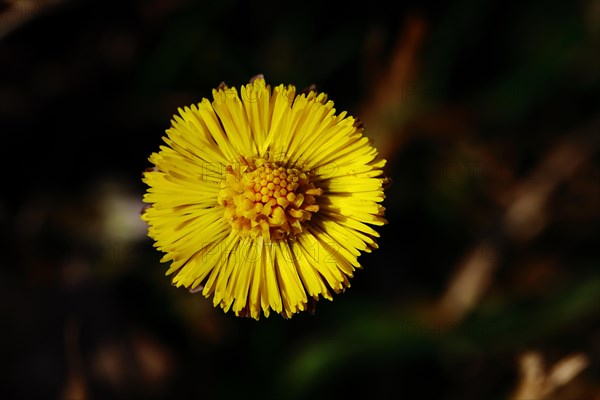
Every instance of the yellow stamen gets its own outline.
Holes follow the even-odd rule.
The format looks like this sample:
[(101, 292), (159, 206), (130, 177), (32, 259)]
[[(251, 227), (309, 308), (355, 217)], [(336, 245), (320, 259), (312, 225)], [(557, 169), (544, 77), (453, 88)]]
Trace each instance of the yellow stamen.
[(263, 159), (249, 160), (245, 158), (241, 161), (244, 167), (240, 169), (228, 165), (218, 198), (219, 204), (224, 207), (224, 217), (234, 229), (238, 230), (242, 236), (250, 236), (255, 238), (261, 236), (268, 240), (279, 240), (302, 232), (302, 222), (311, 219), (312, 215), (320, 210), (315, 198), (323, 193), (322, 188), (317, 188), (310, 182), (309, 173), (296, 168), (284, 168), (276, 162)]

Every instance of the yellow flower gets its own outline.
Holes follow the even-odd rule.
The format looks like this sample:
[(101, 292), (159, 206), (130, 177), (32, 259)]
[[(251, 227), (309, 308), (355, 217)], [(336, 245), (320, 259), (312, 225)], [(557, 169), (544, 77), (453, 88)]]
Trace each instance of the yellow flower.
[(204, 98), (199, 104), (179, 109), (159, 151), (148, 158), (155, 167), (144, 171), (143, 180), (149, 187), (143, 201), (149, 204), (141, 218), (149, 224), (148, 235), (155, 240), (155, 247), (165, 253), (162, 262), (172, 261), (166, 275), (173, 275), (173, 283), (212, 298), (214, 305), (241, 315), (259, 319), (261, 312), (267, 317), (272, 310), (286, 317), (311, 308), (320, 296), (332, 300), (330, 289), (337, 294), (350, 286), (349, 279), (360, 265), (356, 257), (377, 247), (376, 238), (380, 235), (370, 225), (386, 224), (383, 205), (385, 178), (382, 169), (386, 161), (377, 157), (377, 151), (363, 135), (363, 126), (359, 121), (343, 112), (338, 114), (325, 94), (313, 91), (297, 94), (294, 86), (280, 85), (272, 89), (260, 75), (238, 91), (223, 84), (213, 91), (213, 101)]

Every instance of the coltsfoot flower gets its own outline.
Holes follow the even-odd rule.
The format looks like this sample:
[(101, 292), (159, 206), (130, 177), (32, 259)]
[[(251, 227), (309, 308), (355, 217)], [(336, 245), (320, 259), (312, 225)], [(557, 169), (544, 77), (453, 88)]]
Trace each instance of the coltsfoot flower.
[(363, 125), (345, 112), (337, 113), (327, 95), (311, 90), (298, 94), (293, 85), (270, 87), (260, 75), (238, 91), (223, 84), (213, 91), (213, 100), (203, 99), (199, 104), (179, 109), (159, 151), (148, 157), (154, 167), (144, 171), (143, 181), (149, 186), (143, 200), (149, 204), (142, 215), (157, 249), (165, 253), (162, 262), (171, 262), (167, 275), (172, 275), (173, 285), (201, 293), (226, 311), (256, 319), (273, 311), (288, 318), (300, 311), (311, 309), (320, 297), (332, 300), (331, 291), (338, 293), (350, 286), (349, 279), (360, 265), (357, 259), (361, 253), (377, 248), (378, 232), (369, 225), (385, 225), (383, 201), (386, 179), (382, 170), (385, 164), (363, 132)]

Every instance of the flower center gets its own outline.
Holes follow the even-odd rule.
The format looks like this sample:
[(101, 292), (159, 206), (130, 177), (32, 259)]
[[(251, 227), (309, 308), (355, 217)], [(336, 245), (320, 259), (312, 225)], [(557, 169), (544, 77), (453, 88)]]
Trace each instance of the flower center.
[(225, 208), (224, 217), (234, 229), (238, 230), (243, 236), (249, 235), (255, 238), (262, 235), (266, 240), (279, 240), (302, 232), (302, 221), (310, 220), (313, 214), (319, 210), (315, 197), (322, 194), (322, 189), (316, 187), (311, 183), (307, 172), (296, 168), (285, 168), (276, 162), (263, 159), (249, 161), (242, 157), (238, 169), (231, 165), (227, 166), (225, 178), (218, 196), (218, 202)]

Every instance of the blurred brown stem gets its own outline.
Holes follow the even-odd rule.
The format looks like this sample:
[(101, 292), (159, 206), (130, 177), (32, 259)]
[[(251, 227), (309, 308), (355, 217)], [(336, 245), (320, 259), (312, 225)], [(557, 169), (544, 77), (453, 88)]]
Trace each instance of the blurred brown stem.
[[(402, 139), (399, 134), (401, 128), (398, 116), (406, 112), (407, 105), (411, 103), (418, 94), (415, 78), (419, 60), (419, 53), (422, 47), (427, 29), (425, 19), (416, 13), (408, 17), (397, 39), (391, 55), (385, 66), (367, 66), (369, 77), (365, 80), (372, 83), (369, 97), (359, 113), (369, 132), (369, 136), (375, 140), (383, 158), (389, 158)], [(375, 55), (369, 53), (365, 58), (371, 62)]]
[(80, 351), (79, 332), (79, 325), (70, 319), (65, 326), (65, 349), (67, 364), (68, 365), (67, 378), (62, 395), (62, 399), (69, 400), (75, 399), (80, 400), (84, 400), (88, 398), (85, 377), (83, 371), (83, 359)]
[(50, 8), (60, 4), (65, 0), (10, 0), (5, 2), (8, 3), (8, 8), (0, 12), (0, 40), (2, 39), (26, 23), (38, 14)]
[(504, 212), (503, 218), (499, 222), (501, 235), (500, 240), (483, 239), (472, 248), (456, 267), (445, 292), (437, 305), (435, 314), (436, 324), (451, 325), (456, 323), (479, 302), (481, 298), (493, 281), (493, 274), (501, 257), (500, 244), (506, 242), (531, 240), (543, 230), (550, 221), (544, 210), (552, 195), (562, 183), (572, 177), (581, 165), (595, 153), (600, 145), (600, 117), (597, 117), (582, 129), (565, 135), (563, 139), (548, 151), (531, 173), (511, 186), (512, 198)]
[(546, 370), (542, 356), (537, 352), (527, 352), (521, 356), (519, 360), (520, 372), (520, 378), (514, 393), (511, 397), (512, 400), (520, 400), (537, 399), (541, 400), (548, 399), (559, 389), (574, 379), (589, 363), (588, 358), (583, 354), (575, 354), (565, 357), (548, 370)]

